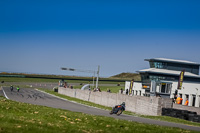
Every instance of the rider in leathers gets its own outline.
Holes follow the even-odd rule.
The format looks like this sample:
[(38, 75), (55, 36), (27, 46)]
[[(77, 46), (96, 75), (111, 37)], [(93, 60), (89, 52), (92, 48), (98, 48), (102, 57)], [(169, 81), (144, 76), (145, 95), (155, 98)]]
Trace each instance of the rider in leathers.
[(125, 111), (125, 102), (121, 103), (123, 104), (117, 105), (114, 107), (113, 108), (113, 112), (116, 113), (121, 109), (123, 111)]

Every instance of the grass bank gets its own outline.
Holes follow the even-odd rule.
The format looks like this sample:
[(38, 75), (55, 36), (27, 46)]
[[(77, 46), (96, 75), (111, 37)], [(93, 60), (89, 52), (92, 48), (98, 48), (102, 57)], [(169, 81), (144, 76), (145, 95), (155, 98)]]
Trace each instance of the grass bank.
[(45, 133), (65, 132), (82, 133), (106, 133), (127, 132), (125, 133), (139, 132), (170, 133), (168, 132), (179, 133), (189, 133), (187, 132), (195, 133), (195, 131), (183, 130), (184, 129), (165, 127), (145, 124), (127, 121), (123, 120), (119, 120), (112, 118), (99, 116), (89, 115), (81, 113), (73, 112), (65, 110), (52, 108), (24, 103), (15, 102), (15, 101), (8, 100), (0, 96), (0, 133), (16, 132), (27, 133), (27, 132), (32, 133), (40, 132)]

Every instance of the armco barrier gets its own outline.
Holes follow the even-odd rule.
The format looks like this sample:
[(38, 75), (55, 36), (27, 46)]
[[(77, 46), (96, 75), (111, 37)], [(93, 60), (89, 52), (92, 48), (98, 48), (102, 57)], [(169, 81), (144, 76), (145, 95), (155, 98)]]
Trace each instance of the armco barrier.
[(58, 93), (63, 94), (68, 96), (73, 97), (98, 104), (110, 107), (112, 107), (123, 102), (127, 103), (126, 104), (126, 110), (129, 111), (141, 114), (148, 115), (152, 115), (154, 116), (161, 115), (162, 109), (162, 107), (169, 108), (171, 107), (171, 100), (161, 99), (163, 98), (157, 97), (152, 97), (134, 96), (130, 96), (118, 93), (98, 92), (94, 92), (87, 90), (74, 89), (59, 87), (58, 89)]

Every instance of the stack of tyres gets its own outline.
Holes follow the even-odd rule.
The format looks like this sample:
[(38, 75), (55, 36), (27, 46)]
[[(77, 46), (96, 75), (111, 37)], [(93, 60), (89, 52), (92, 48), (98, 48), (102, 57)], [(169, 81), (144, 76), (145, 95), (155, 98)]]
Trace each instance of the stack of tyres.
[(200, 116), (199, 115), (195, 115), (194, 117), (193, 115), (192, 121), (195, 122), (200, 122)]
[(195, 112), (185, 110), (181, 110), (169, 108), (162, 108), (162, 115), (167, 116), (178, 118), (191, 121), (196, 122), (200, 122), (200, 115), (196, 115), (198, 114)]
[(184, 119), (184, 116), (182, 114), (182, 110), (176, 110), (176, 114), (177, 112), (176, 117), (177, 118)]
[(170, 116), (170, 110), (172, 109), (168, 108), (162, 108), (162, 115), (166, 116)]
[(166, 108), (162, 108), (162, 113), (161, 113), (163, 117), (166, 113)]
[(171, 116), (172, 109), (170, 108), (164, 108), (162, 111), (162, 115), (169, 116)]
[(177, 119), (177, 114), (176, 110), (171, 110), (170, 115), (172, 117), (176, 117)]
[(188, 120), (188, 111), (186, 110), (180, 110), (179, 118), (181, 119)]
[(187, 120), (195, 122), (199, 122), (198, 121), (197, 113), (195, 112), (188, 111), (188, 119)]
[(198, 121), (200, 124), (200, 115), (196, 116), (198, 117)]
[(195, 114), (188, 114), (188, 119), (189, 121), (193, 121), (194, 120)]
[(180, 118), (182, 119), (183, 118), (182, 115), (181, 110), (175, 109), (173, 109), (174, 115), (173, 117)]

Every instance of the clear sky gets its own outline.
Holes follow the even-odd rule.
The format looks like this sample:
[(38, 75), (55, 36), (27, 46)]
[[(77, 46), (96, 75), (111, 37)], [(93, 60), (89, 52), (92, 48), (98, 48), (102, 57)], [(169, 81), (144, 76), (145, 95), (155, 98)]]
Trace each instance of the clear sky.
[(60, 70), (60, 67), (66, 67), (85, 70), (97, 70), (97, 66), (100, 65), (100, 77), (107, 77), (124, 72), (134, 72), (145, 68), (149, 68), (149, 64), (143, 59), (154, 58), (168, 58), (173, 59), (186, 60), (200, 63), (200, 0), (107, 0), (16, 0), (0, 0), (0, 71), (40, 73), (49, 74), (61, 74), (83, 76), (93, 76), (89, 73), (85, 73), (65, 71)]

